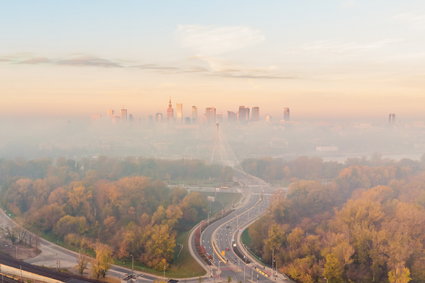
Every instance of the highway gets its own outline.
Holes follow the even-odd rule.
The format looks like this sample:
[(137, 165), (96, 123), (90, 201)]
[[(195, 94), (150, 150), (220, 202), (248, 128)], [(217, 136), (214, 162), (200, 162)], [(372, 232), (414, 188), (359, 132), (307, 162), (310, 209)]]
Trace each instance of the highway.
[(243, 228), (246, 227), (265, 213), (269, 206), (272, 193), (271, 188), (261, 180), (246, 174), (242, 173), (238, 182), (242, 184), (244, 197), (241, 202), (232, 213), (206, 227), (201, 236), (201, 243), (204, 247), (208, 255), (212, 257), (212, 266), (210, 266), (210, 273), (213, 281), (226, 281), (230, 277), (237, 282), (292, 282), (285, 275), (274, 272), (271, 269), (252, 261), (250, 256), (246, 255), (238, 239)]

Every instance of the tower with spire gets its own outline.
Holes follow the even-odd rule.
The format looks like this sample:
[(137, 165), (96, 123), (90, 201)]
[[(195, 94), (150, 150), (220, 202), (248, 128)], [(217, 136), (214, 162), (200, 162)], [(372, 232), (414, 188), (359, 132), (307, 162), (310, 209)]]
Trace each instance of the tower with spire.
[(171, 101), (171, 97), (169, 100), (168, 108), (167, 109), (167, 120), (171, 120), (170, 121), (174, 119), (174, 112)]

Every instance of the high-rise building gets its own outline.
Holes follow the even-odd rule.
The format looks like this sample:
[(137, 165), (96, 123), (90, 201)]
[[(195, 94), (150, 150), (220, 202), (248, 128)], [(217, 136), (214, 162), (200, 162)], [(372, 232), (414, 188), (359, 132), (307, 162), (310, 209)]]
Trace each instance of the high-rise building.
[(107, 113), (108, 116), (112, 118), (113, 116), (114, 118), (114, 110), (113, 109), (109, 109)]
[(216, 114), (216, 122), (219, 123), (223, 122), (223, 114)]
[(206, 119), (208, 123), (215, 123), (216, 121), (216, 108), (214, 107), (207, 107), (205, 113)]
[(287, 107), (286, 106), (283, 110), (283, 120), (285, 121), (289, 121), (290, 119), (290, 109)]
[(267, 122), (271, 122), (272, 118), (273, 117), (269, 114), (267, 114), (266, 116), (265, 114), (265, 119), (263, 119)]
[(121, 120), (126, 121), (128, 118), (128, 113), (127, 115), (128, 110), (124, 108), (122, 108), (121, 111)]
[(156, 113), (155, 116), (155, 121), (158, 122), (162, 122), (163, 118), (163, 114), (161, 113)]
[(176, 120), (179, 122), (183, 122), (183, 105), (181, 103), (177, 103), (176, 106)]
[(198, 118), (198, 111), (196, 106), (192, 106), (192, 122), (195, 123), (197, 122)]
[(172, 106), (171, 99), (169, 99), (169, 102), (167, 110), (167, 120), (171, 120), (170, 121), (174, 119), (174, 111)]
[(227, 119), (229, 122), (233, 122), (237, 121), (237, 113), (232, 111), (227, 111)]
[(239, 121), (241, 122), (245, 122), (249, 121), (249, 117), (250, 109), (247, 107), (243, 106), (239, 106), (238, 117)]
[(395, 123), (396, 116), (395, 113), (390, 113), (389, 116), (388, 120), (390, 125), (394, 125)]
[(260, 116), (259, 109), (259, 107), (252, 107), (252, 111), (251, 118), (252, 121), (258, 121)]

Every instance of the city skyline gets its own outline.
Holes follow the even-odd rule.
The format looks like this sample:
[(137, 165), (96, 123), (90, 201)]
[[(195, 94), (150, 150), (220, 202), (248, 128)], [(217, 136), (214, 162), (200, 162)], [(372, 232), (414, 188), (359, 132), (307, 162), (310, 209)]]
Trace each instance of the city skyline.
[(332, 0), (324, 2), (298, 1), (217, 1), (166, 3), (143, 1), (76, 1), (58, 4), (54, 1), (42, 0), (35, 8), (26, 1), (3, 2), (0, 7), (0, 31), (4, 36), (0, 51), (0, 70), (2, 77), (0, 88), (0, 116), (59, 116), (86, 117), (94, 112), (100, 112), (114, 105), (131, 105), (134, 109), (133, 113), (154, 113), (163, 108), (163, 101), (172, 96), (185, 105), (211, 105), (224, 111), (239, 103), (258, 106), (274, 116), (279, 115), (283, 106), (287, 105), (296, 110), (297, 118), (307, 119), (326, 118), (354, 118), (361, 117), (380, 118), (392, 112), (406, 119), (423, 119), (425, 55), (422, 50), (425, 41), (422, 35), (425, 24), (425, 4), (420, 1), (390, 1)]
[[(265, 120), (271, 120), (272, 116), (268, 113), (264, 114), (265, 115), (260, 114), (260, 107), (256, 106), (248, 107), (250, 106), (239, 106), (239, 111), (223, 110), (219, 111), (213, 106), (205, 107), (205, 111), (203, 115), (200, 116), (198, 121), (198, 106), (192, 105), (185, 115), (183, 103), (175, 103), (175, 109), (171, 98), (169, 98), (165, 112), (157, 111), (155, 114), (151, 113), (146, 113), (139, 116), (139, 120), (145, 118), (159, 122), (163, 121), (164, 113), (166, 116), (168, 121), (173, 121), (179, 123), (184, 123), (191, 122), (189, 123), (203, 122), (212, 123), (218, 121), (235, 121), (237, 120), (243, 122), (263, 120), (263, 115)], [(94, 119), (98, 119), (104, 117), (108, 117), (115, 121), (119, 120), (124, 121), (128, 120), (132, 121), (135, 116), (125, 108), (120, 108), (120, 115), (114, 115), (115, 109), (110, 109), (106, 110), (106, 114), (98, 113), (92, 113), (91, 117)], [(283, 107), (281, 115), (274, 117), (275, 120), (289, 121), (289, 107)], [(226, 112), (228, 116), (224, 116)]]

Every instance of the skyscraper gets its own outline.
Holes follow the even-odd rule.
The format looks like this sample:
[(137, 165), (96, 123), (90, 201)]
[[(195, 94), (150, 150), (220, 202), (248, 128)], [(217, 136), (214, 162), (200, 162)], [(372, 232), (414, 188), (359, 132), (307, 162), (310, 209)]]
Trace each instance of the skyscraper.
[(251, 118), (252, 121), (258, 121), (259, 119), (259, 107), (252, 107), (252, 111)]
[(229, 122), (233, 122), (237, 121), (237, 113), (232, 111), (227, 111), (227, 119)]
[(181, 103), (177, 103), (176, 106), (176, 118), (178, 122), (183, 122), (183, 105)]
[(247, 107), (243, 106), (239, 106), (238, 117), (240, 122), (247, 122), (249, 119), (249, 115), (250, 109)]
[(156, 112), (155, 117), (156, 122), (162, 122), (163, 118), (163, 114), (161, 113), (157, 113)]
[(197, 108), (196, 106), (192, 106), (192, 121), (193, 123), (197, 122), (198, 118), (198, 113)]
[(108, 116), (112, 118), (114, 115), (114, 110), (113, 109), (109, 109), (107, 113)]
[(289, 121), (290, 119), (290, 109), (286, 107), (283, 109), (283, 120), (285, 121)]
[(396, 116), (395, 113), (390, 113), (389, 116), (388, 120), (390, 125), (394, 125), (395, 123)]
[(269, 114), (267, 114), (266, 116), (265, 114), (265, 119), (263, 119), (267, 122), (271, 122), (272, 118), (273, 117)]
[(128, 117), (127, 111), (128, 113), (127, 109), (123, 108), (121, 110), (121, 119), (122, 121), (126, 121)]
[(208, 123), (215, 123), (216, 121), (216, 108), (214, 107), (207, 107), (205, 113), (206, 119)]
[(167, 110), (167, 120), (173, 120), (174, 118), (174, 111), (172, 106), (171, 99), (169, 99), (169, 102)]

